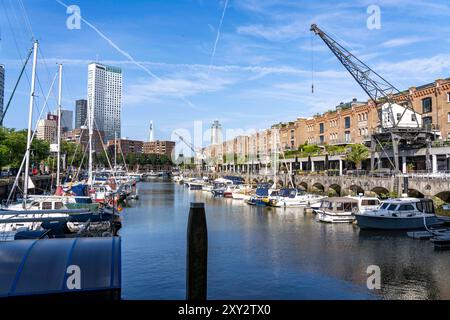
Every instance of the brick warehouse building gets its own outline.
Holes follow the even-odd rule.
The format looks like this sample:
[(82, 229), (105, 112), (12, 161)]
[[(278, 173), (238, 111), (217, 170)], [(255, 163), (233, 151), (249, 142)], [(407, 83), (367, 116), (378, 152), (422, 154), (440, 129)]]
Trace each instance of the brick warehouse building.
[[(274, 152), (274, 132), (276, 132), (283, 150), (295, 150), (301, 145), (305, 143), (321, 145), (345, 145), (367, 141), (372, 133), (379, 127), (378, 110), (373, 101), (361, 102), (354, 99), (347, 103), (341, 103), (332, 110), (306, 118), (299, 118), (288, 123), (279, 123), (268, 129), (249, 135), (247, 139), (240, 139), (240, 141), (226, 141), (221, 144), (204, 147), (204, 153), (220, 163), (221, 159), (218, 155), (225, 154), (247, 152), (244, 156), (237, 156), (241, 159), (254, 160), (263, 162), (266, 157)], [(412, 87), (394, 96), (393, 100), (400, 105), (406, 101), (406, 95), (411, 98), (415, 111), (422, 115), (424, 125), (435, 130), (437, 140), (444, 141), (450, 140), (450, 79), (439, 79), (434, 82), (416, 87)], [(226, 157), (226, 163), (234, 164), (235, 157)], [(434, 162), (440, 161), (438, 155)], [(240, 163), (246, 163), (241, 160)]]
[(124, 139), (118, 139), (116, 140), (109, 140), (107, 145), (110, 153), (111, 154), (115, 153), (114, 152), (115, 147), (115, 143), (117, 143), (117, 147), (116, 149), (118, 154), (124, 153), (122, 154), (125, 156), (131, 153), (137, 154), (141, 154), (143, 151), (143, 141)]
[(173, 141), (157, 140), (156, 141), (152, 141), (146, 142), (143, 143), (143, 153), (148, 154), (157, 154), (169, 156), (170, 158), (175, 147), (175, 142)]

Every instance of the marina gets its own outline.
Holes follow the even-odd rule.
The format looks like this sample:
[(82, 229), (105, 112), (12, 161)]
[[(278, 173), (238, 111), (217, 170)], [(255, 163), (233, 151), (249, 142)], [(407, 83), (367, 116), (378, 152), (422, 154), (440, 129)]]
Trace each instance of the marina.
[[(391, 14), (403, 4), (339, 3), (333, 8), (311, 2), (238, 0), (212, 1), (116, 1), (106, 4), (83, 0), (71, 5), (58, 1), (3, 0), (0, 15), (0, 302), (49, 301), (150, 300), (176, 300), (163, 305), (165, 315), (191, 316), (244, 315), (270, 314), (276, 300), (450, 300), (450, 80), (445, 63), (450, 44), (442, 35), (429, 36), (425, 30), (443, 27), (448, 5), (439, 0), (409, 5), (402, 15)], [(304, 310), (291, 303), (297, 315)]]
[[(199, 191), (190, 191), (184, 186), (169, 181), (165, 182), (140, 183), (139, 188), (140, 200), (124, 211), (121, 231), (123, 256), (123, 299), (185, 299), (185, 233), (190, 202), (204, 202), (209, 232), (208, 299), (450, 299), (450, 271), (448, 267), (450, 251), (435, 251), (433, 242), (410, 239), (404, 231), (380, 231), (360, 230), (356, 225), (348, 223), (328, 224), (318, 222), (313, 214), (305, 212), (303, 208), (282, 208), (250, 206), (239, 200), (214, 197), (207, 193)], [(382, 290), (368, 290), (366, 286), (368, 265), (379, 265), (382, 271)]]

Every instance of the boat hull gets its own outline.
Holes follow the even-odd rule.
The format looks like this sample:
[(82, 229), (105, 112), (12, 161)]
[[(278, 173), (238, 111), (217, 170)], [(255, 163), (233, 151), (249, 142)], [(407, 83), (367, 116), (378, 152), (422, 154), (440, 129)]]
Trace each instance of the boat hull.
[(355, 220), (355, 216), (351, 214), (331, 214), (321, 211), (317, 211), (317, 217), (319, 221), (329, 223), (351, 223)]
[[(392, 230), (403, 230), (424, 229), (424, 224), (423, 217), (404, 217), (400, 218), (396, 217), (376, 216), (356, 214), (356, 219), (358, 226), (362, 229)], [(439, 220), (436, 216), (430, 216), (426, 218), (426, 223), (428, 227), (436, 226), (442, 223)]]

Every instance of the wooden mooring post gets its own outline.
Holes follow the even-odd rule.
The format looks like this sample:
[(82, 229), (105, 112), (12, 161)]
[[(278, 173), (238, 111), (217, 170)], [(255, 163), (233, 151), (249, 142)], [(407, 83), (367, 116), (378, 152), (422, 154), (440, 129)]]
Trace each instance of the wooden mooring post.
[(207, 264), (208, 242), (206, 217), (204, 203), (197, 203), (191, 202), (190, 207), (187, 230), (187, 246), (186, 269), (186, 300), (207, 300)]

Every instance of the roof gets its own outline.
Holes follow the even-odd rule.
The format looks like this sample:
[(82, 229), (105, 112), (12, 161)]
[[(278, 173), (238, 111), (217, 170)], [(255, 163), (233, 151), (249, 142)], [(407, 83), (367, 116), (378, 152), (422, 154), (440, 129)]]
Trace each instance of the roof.
[(324, 201), (335, 202), (359, 202), (356, 199), (348, 197), (331, 197), (323, 199)]
[[(52, 294), (120, 289), (121, 285), (121, 242), (119, 237), (105, 237), (103, 238), (75, 238), (28, 240), (18, 240), (2, 243), (0, 247), (0, 297), (26, 296)], [(74, 265), (80, 269), (81, 289), (69, 289), (67, 285), (69, 276), (73, 274)]]

